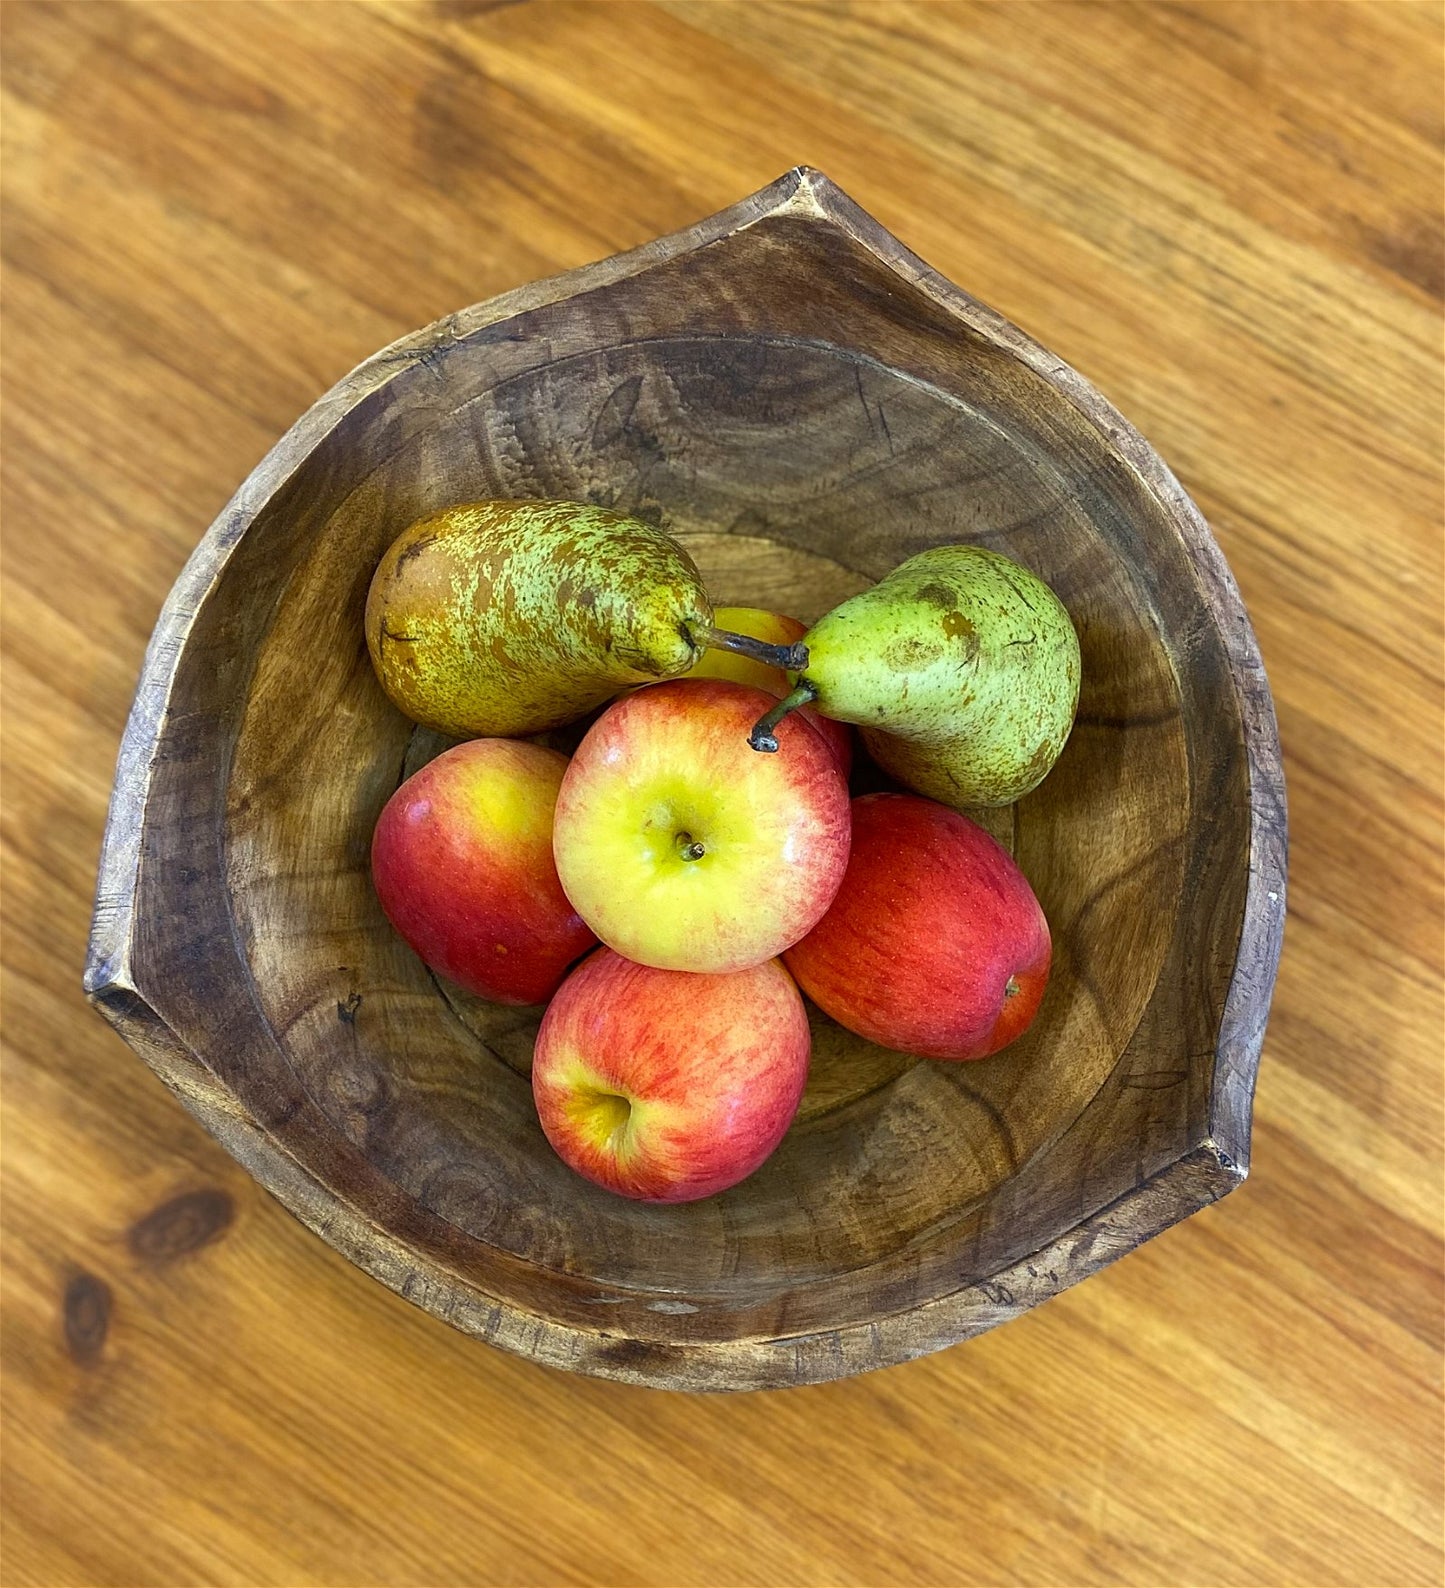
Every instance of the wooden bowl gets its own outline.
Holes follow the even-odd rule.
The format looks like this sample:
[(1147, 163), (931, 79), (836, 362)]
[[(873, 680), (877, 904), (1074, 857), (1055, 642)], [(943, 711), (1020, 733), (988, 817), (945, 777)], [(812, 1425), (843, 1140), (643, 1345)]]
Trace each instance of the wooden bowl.
[[(1140, 436), (1079, 375), (917, 260), (817, 172), (801, 170), (684, 233), (455, 314), (371, 357), (299, 420), (249, 478), (198, 547), (160, 617), (121, 749), (85, 985), (103, 1012), (250, 1172), (320, 1236), (383, 1282), (464, 1331), (551, 1365), (674, 1389), (739, 1389), (819, 1381), (918, 1356), (1011, 1318), (1231, 1189), (1246, 1174), (1251, 1098), (1284, 917), (1285, 813), (1273, 707), (1248, 622), (1221, 554), (1182, 488)], [(495, 495), (587, 499), (663, 521), (694, 551), (717, 602), (782, 608), (809, 620), (927, 545), (971, 539), (1003, 550), (1043, 575), (1066, 601), (1083, 643), (1084, 679), (1077, 728), (1044, 785), (996, 822), (1036, 888), (1056, 936), (1054, 979), (1033, 1031), (1001, 1056), (969, 1065), (920, 1062), (872, 1047), (818, 1015), (812, 1079), (797, 1124), (761, 1172), (723, 1196), (681, 1208), (634, 1204), (592, 1188), (560, 1164), (539, 1132), (526, 1077), (538, 1012), (492, 1008), (439, 985), (384, 921), (368, 881), (368, 842), (382, 804), (426, 746), (381, 694), (362, 639), (363, 599), (380, 552), (405, 523), (456, 500)]]

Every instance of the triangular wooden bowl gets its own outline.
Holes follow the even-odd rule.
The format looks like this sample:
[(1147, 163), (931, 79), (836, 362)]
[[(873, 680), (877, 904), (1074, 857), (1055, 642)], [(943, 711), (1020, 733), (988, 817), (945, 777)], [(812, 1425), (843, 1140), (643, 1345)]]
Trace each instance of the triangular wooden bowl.
[[(1149, 445), (1074, 371), (919, 261), (818, 173), (798, 168), (755, 196), (677, 235), (450, 316), (363, 363), (298, 421), (252, 474), (200, 543), (159, 619), (119, 758), (85, 986), (97, 1005), (239, 1161), (305, 1223), (369, 1273), (465, 1332), (554, 1366), (675, 1389), (745, 1389), (827, 1380), (936, 1350), (1019, 1314), (1230, 1190), (1247, 1172), (1252, 1091), (1283, 926), (1286, 822), (1273, 707), (1249, 624), (1224, 560), (1196, 508)], [(613, 1199), (565, 1170), (538, 1130), (525, 1077), (536, 1014), (492, 1009), (439, 986), (385, 923), (368, 882), (373, 821), (419, 744), (377, 687), (362, 638), (363, 597), (382, 549), (407, 521), (456, 500), (491, 495), (591, 499), (655, 517), (687, 540), (720, 603), (774, 606), (809, 620), (923, 546), (966, 538), (1004, 550), (1043, 575), (1066, 601), (1082, 640), (1085, 680), (1077, 727), (1054, 773), (1001, 821), (1055, 928), (1055, 974), (1040, 1019), (1023, 1043), (976, 1065), (920, 1063), (873, 1048), (818, 1017), (812, 1082), (800, 1118), (773, 1160), (731, 1193), (687, 1207), (661, 1208)]]

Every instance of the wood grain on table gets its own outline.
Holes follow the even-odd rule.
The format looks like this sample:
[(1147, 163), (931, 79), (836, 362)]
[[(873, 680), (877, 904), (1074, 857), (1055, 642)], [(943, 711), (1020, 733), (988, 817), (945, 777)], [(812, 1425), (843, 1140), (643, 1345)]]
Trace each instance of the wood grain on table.
[[(1441, 1557), (1441, 7), (1433, 4), (935, 5), (426, 3), (289, 5), (6, 3), (4, 70), (4, 1530), (4, 1584), (1438, 1583)], [(1153, 440), (1210, 518), (1253, 615), (1278, 706), (1291, 802), (1291, 917), (1258, 1095), (1253, 1177), (1241, 1191), (1041, 1309), (979, 1340), (901, 1368), (808, 1390), (720, 1398), (672, 1396), (552, 1373), (461, 1338), (352, 1269), (260, 1192), (85, 1005), (78, 986), (112, 761), (151, 624), (188, 551), (237, 483), (303, 408), (364, 355), (443, 312), (691, 223), (804, 160), (821, 167), (913, 249), (1084, 371)]]

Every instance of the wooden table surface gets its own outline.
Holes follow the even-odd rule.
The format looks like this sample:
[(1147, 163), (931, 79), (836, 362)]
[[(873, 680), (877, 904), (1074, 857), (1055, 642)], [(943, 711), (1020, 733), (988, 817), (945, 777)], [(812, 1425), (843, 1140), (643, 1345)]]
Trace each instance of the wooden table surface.
[[(4, 4), (5, 1064), (4, 1584), (1440, 1583), (1441, 7), (1433, 4), (936, 5), (670, 4)], [(301, 410), (365, 354), (448, 310), (684, 226), (802, 162), (820, 166), (909, 245), (1091, 377), (1163, 452), (1212, 522), (1252, 612), (1278, 704), (1292, 812), (1291, 916), (1258, 1095), (1254, 1176), (1240, 1192), (1032, 1314), (968, 1345), (873, 1376), (792, 1392), (695, 1399), (563, 1376), (467, 1341), (359, 1274), (256, 1188), (82, 1001), (79, 976), (113, 759), (148, 632), (184, 557), (235, 485)]]

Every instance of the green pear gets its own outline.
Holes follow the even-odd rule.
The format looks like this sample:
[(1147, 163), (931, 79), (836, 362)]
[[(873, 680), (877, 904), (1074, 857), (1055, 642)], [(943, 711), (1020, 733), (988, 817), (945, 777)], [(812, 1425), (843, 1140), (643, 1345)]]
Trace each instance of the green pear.
[(808, 656), (793, 693), (757, 725), (751, 741), (758, 750), (776, 747), (772, 731), (784, 711), (809, 702), (822, 714), (860, 726), (867, 749), (884, 769), (914, 790), (955, 807), (1006, 805), (1037, 786), (1058, 758), (1073, 724), (1080, 682), (1080, 651), (1068, 612), (1048, 586), (1026, 569), (1000, 554), (974, 546), (942, 546), (909, 558), (876, 585), (827, 613), (802, 639)]
[(683, 674), (699, 658), (712, 612), (695, 564), (674, 540), (652, 524), (595, 506), (565, 502), (494, 500), (455, 505), (411, 525), (390, 545), (375, 572), (366, 604), (365, 635), (376, 673), (391, 700), (412, 719), (453, 737), (516, 736), (541, 732), (573, 720), (627, 686)]

